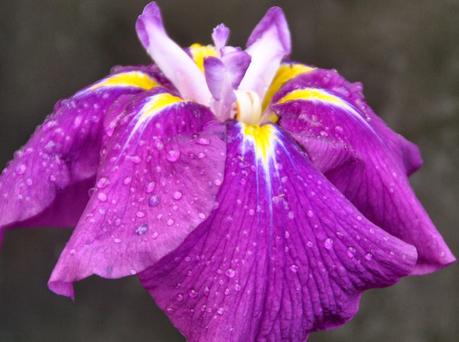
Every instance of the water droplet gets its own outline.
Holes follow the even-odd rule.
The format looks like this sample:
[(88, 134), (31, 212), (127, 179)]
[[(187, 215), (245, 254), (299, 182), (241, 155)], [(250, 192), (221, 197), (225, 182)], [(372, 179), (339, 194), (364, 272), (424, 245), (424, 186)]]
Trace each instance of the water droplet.
[(202, 159), (206, 157), (206, 154), (203, 152), (199, 152), (197, 156), (198, 156), (199, 159)]
[(197, 141), (198, 144), (203, 145), (209, 145), (210, 143), (209, 139), (201, 137), (201, 139), (200, 137)]
[(329, 238), (327, 238), (324, 243), (324, 247), (328, 250), (331, 250), (333, 247), (333, 240)]
[(176, 150), (169, 150), (167, 154), (166, 159), (171, 162), (175, 162), (179, 159), (180, 155), (180, 152)]
[(295, 219), (294, 218), (294, 212), (293, 211), (289, 211), (288, 214), (288, 218), (291, 220)]
[(168, 226), (172, 226), (175, 222), (172, 218), (169, 218), (166, 223), (167, 223)]
[(299, 267), (297, 265), (293, 264), (289, 267), (290, 271), (293, 271), (291, 272), (295, 273), (297, 272)]
[(173, 193), (173, 197), (176, 201), (177, 200), (181, 199), (183, 195), (182, 192), (178, 191), (176, 191)]
[(312, 216), (313, 218), (314, 214), (312, 210), (308, 210), (307, 212), (307, 216), (311, 218)]
[(116, 243), (121, 243), (121, 239), (117, 238), (116, 237), (113, 241)]
[(17, 166), (16, 169), (17, 174), (21, 175), (24, 174), (27, 168), (25, 164), (21, 164)]
[(153, 232), (151, 236), (153, 240), (154, 239), (157, 239), (159, 237), (159, 233), (157, 232)]
[(365, 259), (369, 261), (371, 261), (373, 259), (373, 255), (371, 253), (367, 253), (365, 256)]
[(97, 182), (96, 186), (100, 189), (104, 188), (110, 183), (108, 179), (109, 178), (103, 177), (101, 177)]
[(108, 201), (107, 200), (107, 195), (103, 192), (99, 192), (97, 195), (98, 200), (102, 202)]
[(160, 197), (156, 195), (152, 195), (149, 199), (148, 203), (150, 207), (157, 207), (160, 203)]
[(220, 307), (220, 308), (217, 309), (217, 312), (219, 315), (223, 315), (224, 311), (224, 309)]
[(177, 294), (176, 298), (178, 302), (179, 302), (183, 301), (184, 297), (183, 294), (179, 293), (180, 294)]
[(33, 180), (31, 178), (27, 178), (26, 181), (27, 186), (32, 186), (33, 184)]
[(235, 270), (230, 268), (231, 269), (228, 269), (225, 273), (229, 278), (233, 278), (235, 276), (236, 272)]
[(240, 283), (239, 285), (237, 282), (237, 285), (236, 283), (234, 287), (235, 291), (239, 292), (241, 289)]
[(155, 182), (151, 182), (147, 184), (146, 191), (148, 193), (152, 193), (154, 191), (156, 184)]
[(139, 226), (138, 226), (135, 231), (136, 234), (140, 236), (140, 235), (144, 235), (148, 230), (148, 224), (143, 224)]
[(310, 241), (309, 241), (306, 243), (307, 247), (312, 248), (313, 247), (313, 243)]
[(192, 298), (196, 298), (198, 294), (198, 293), (195, 289), (191, 289), (189, 292), (189, 296)]
[(198, 217), (202, 219), (203, 219), (207, 216), (203, 213), (201, 211), (199, 214), (198, 212)]
[(145, 216), (145, 212), (141, 211), (138, 211), (136, 214), (137, 217), (139, 218), (143, 218)]
[(123, 181), (124, 186), (125, 185), (129, 185), (131, 183), (132, 179), (132, 177), (128, 177), (130, 176), (126, 177)]

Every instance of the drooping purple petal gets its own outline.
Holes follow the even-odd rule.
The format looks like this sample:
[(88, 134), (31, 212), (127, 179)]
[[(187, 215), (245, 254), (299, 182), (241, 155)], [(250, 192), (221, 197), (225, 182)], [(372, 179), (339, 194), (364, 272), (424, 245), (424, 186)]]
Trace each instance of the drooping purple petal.
[(35, 226), (74, 226), (89, 198), (87, 193), (94, 181), (99, 158), (103, 121), (108, 109), (117, 101), (124, 101), (122, 95), (127, 96), (155, 87), (159, 83), (151, 76), (156, 72), (147, 68), (137, 68), (133, 67), (128, 70), (120, 70), (84, 89), (71, 98), (57, 102), (53, 112), (35, 132), (25, 146), (16, 153), (14, 158), (3, 171), (0, 177), (0, 230), (20, 226), (30, 227)]
[(206, 107), (185, 101), (161, 90), (140, 95), (124, 108), (124, 112), (112, 121), (117, 124), (105, 142), (95, 190), (75, 231), (61, 255), (49, 282), (50, 289), (59, 294), (73, 297), (73, 282), (94, 274), (108, 278), (117, 278), (140, 272), (177, 247), (189, 233), (207, 217), (215, 204), (215, 196), (222, 181), (226, 147), (224, 141), (224, 126), (214, 121), (213, 115)]
[(400, 277), (410, 273), (416, 262), (415, 248), (388, 234), (367, 220), (312, 165), (301, 151), (275, 127), (259, 130), (239, 124), (231, 124), (228, 130), (229, 141), (224, 182), (218, 196), (219, 205), (207, 220), (191, 233), (180, 247), (140, 275), (140, 281), (188, 341), (304, 341), (310, 332), (339, 325), (352, 318), (357, 310), (361, 292), (366, 289), (394, 284)]
[(261, 98), (264, 96), (280, 65), (283, 58), (290, 54), (291, 48), (291, 39), (288, 25), (283, 12), (279, 7), (271, 7), (266, 14), (255, 28), (248, 40), (246, 52), (251, 56), (251, 62), (240, 85), (240, 90), (253, 91)]
[(387, 145), (405, 169), (407, 174), (410, 175), (421, 167), (422, 161), (418, 147), (399, 134), (390, 129), (384, 122), (371, 108), (366, 102), (363, 93), (363, 85), (359, 82), (351, 83), (346, 80), (335, 70), (319, 69), (315, 69), (314, 72), (303, 74), (290, 81), (276, 93), (274, 101), (279, 100), (288, 93), (295, 89), (307, 87), (317, 87), (328, 91), (339, 96), (355, 108), (360, 115), (367, 120), (370, 125), (377, 133)]
[(148, 4), (136, 22), (136, 28), (139, 39), (152, 58), (164, 74), (174, 85), (179, 90), (181, 97), (192, 100), (205, 105), (210, 105), (211, 95), (207, 87), (204, 76), (188, 54), (169, 37), (166, 32), (163, 23), (160, 11), (156, 3), (153, 2)]
[[(304, 75), (286, 85), (274, 99), (277, 104), (272, 107), (280, 117), (280, 125), (293, 135), (304, 148), (314, 163), (327, 177), (367, 218), (393, 235), (415, 246), (418, 250), (419, 258), (414, 274), (428, 273), (444, 267), (454, 261), (454, 257), (413, 192), (406, 176), (417, 167), (418, 153), (414, 146), (390, 130), (362, 101), (359, 97), (350, 100), (349, 86), (345, 87), (339, 78), (335, 88), (329, 81), (334, 72), (315, 71)], [(364, 113), (361, 108), (367, 108)]]

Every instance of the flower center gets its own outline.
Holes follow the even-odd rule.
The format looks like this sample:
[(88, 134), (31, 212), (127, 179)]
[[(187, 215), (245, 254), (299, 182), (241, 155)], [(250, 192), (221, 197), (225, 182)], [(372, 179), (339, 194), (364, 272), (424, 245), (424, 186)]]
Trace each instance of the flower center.
[(262, 104), (260, 99), (258, 95), (254, 91), (246, 90), (235, 90), (236, 98), (236, 118), (237, 120), (250, 125), (257, 125), (261, 123), (262, 115)]

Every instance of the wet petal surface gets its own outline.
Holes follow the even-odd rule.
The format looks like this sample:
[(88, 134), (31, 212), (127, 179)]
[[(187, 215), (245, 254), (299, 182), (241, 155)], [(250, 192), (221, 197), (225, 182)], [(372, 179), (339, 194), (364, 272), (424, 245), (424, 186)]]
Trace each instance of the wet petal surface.
[(178, 246), (189, 233), (207, 217), (215, 204), (215, 196), (222, 181), (226, 147), (224, 126), (215, 122), (212, 113), (203, 106), (185, 101), (162, 90), (157, 90), (136, 97), (113, 122), (116, 126), (108, 133), (94, 193), (75, 231), (63, 252), (52, 274), (49, 285), (54, 292), (73, 297), (72, 282), (96, 274), (103, 277), (116, 278), (137, 273), (150, 266), (163, 256)]
[(415, 248), (384, 232), (361, 215), (311, 164), (303, 153), (274, 126), (250, 129), (242, 124), (232, 124), (228, 131), (229, 140), (224, 183), (218, 196), (219, 207), (185, 241), (179, 248), (140, 275), (142, 283), (188, 341), (305, 341), (309, 332), (342, 324), (356, 313), (361, 292), (365, 289), (393, 284), (402, 276), (410, 273), (416, 262)]
[(111, 106), (117, 101), (124, 101), (131, 95), (159, 85), (153, 76), (157, 72), (147, 67), (139, 68), (131, 67), (124, 70), (120, 70), (79, 92), (73, 97), (57, 103), (53, 112), (37, 130), (23, 148), (16, 153), (14, 158), (3, 171), (0, 177), (0, 231), (5, 227), (46, 225), (47, 226), (68, 226), (75, 225), (89, 197), (87, 193), (93, 183), (99, 159), (104, 117)]
[(351, 89), (359, 86), (346, 83), (333, 71), (317, 70), (300, 76), (284, 86), (274, 98), (274, 110), (280, 117), (280, 125), (288, 131), (304, 148), (314, 163), (339, 190), (370, 220), (390, 233), (411, 244), (415, 245), (419, 254), (418, 264), (413, 273), (419, 274), (432, 272), (449, 264), (454, 261), (454, 257), (430, 219), (411, 188), (407, 176), (420, 165), (417, 148), (389, 129), (369, 108), (364, 102), (360, 92), (356, 91), (357, 95), (351, 93)]

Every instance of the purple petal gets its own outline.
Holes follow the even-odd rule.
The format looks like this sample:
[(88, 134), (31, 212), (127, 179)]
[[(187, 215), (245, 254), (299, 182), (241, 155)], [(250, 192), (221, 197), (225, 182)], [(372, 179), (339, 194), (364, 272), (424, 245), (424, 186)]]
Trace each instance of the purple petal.
[(228, 71), (231, 76), (231, 82), (233, 87), (236, 88), (238, 87), (248, 68), (250, 64), (251, 58), (249, 54), (244, 51), (239, 50), (235, 50), (224, 54), (221, 58)]
[(204, 76), (188, 54), (169, 37), (165, 31), (160, 11), (156, 3), (152, 2), (146, 6), (143, 12), (139, 17), (136, 23), (136, 27), (137, 33), (141, 42), (152, 58), (164, 74), (174, 85), (179, 91), (182, 97), (193, 100), (205, 105), (210, 105), (211, 95), (207, 87)]
[(289, 29), (283, 11), (278, 7), (271, 7), (254, 30), (249, 38), (246, 51), (251, 57), (251, 63), (240, 85), (240, 89), (255, 92), (262, 98), (266, 92), (278, 69), (283, 58), (290, 54), (291, 48), (291, 41)]
[(228, 27), (227, 28), (224, 24), (220, 24), (214, 28), (212, 34), (212, 38), (215, 46), (218, 51), (220, 51), (226, 44), (228, 40), (230, 35), (230, 31)]
[[(272, 107), (280, 117), (280, 125), (293, 135), (298, 142), (304, 147), (314, 163), (339, 190), (370, 220), (393, 235), (415, 246), (418, 250), (419, 258), (414, 274), (428, 273), (444, 267), (454, 261), (454, 257), (413, 192), (406, 175), (414, 169), (417, 150), (412, 145), (393, 132), (362, 103), (357, 107), (355, 102), (343, 95), (345, 89), (339, 82), (335, 88), (324, 79), (325, 88), (300, 88), (305, 86), (314, 87), (321, 87), (320, 77), (331, 74), (322, 71), (314, 72), (301, 76), (282, 89), (280, 93), (284, 95), (276, 95), (275, 100), (279, 103)], [(317, 91), (330, 97), (326, 98), (318, 96), (283, 102), (289, 94), (303, 91), (299, 89)], [(367, 108), (367, 112), (362, 112), (361, 108)]]
[(391, 130), (384, 122), (367, 104), (364, 97), (362, 84), (358, 82), (354, 83), (350, 83), (346, 80), (334, 70), (319, 69), (315, 69), (314, 72), (300, 75), (288, 83), (278, 91), (274, 98), (274, 102), (278, 101), (288, 93), (295, 89), (306, 87), (316, 87), (330, 91), (334, 94), (338, 95), (355, 108), (368, 122), (377, 133), (386, 143), (392, 152), (406, 170), (406, 174), (410, 175), (422, 166), (422, 159), (417, 146), (409, 141), (399, 134)]
[(0, 177), (0, 230), (20, 226), (74, 226), (89, 198), (87, 192), (94, 182), (99, 156), (104, 117), (111, 105), (123, 95), (134, 94), (159, 84), (150, 75), (137, 69), (127, 71), (114, 73), (80, 92), (72, 98), (60, 101), (55, 107), (54, 111), (36, 131), (23, 148), (16, 153), (14, 158), (3, 171)]
[(155, 91), (138, 96), (131, 104), (125, 107), (125, 112), (114, 121), (117, 125), (106, 141), (96, 183), (96, 189), (75, 231), (61, 255), (49, 282), (50, 289), (59, 294), (73, 297), (73, 282), (95, 274), (108, 278), (117, 278), (140, 272), (177, 247), (189, 233), (207, 217), (215, 204), (215, 196), (222, 181), (225, 156), (224, 126), (215, 122), (212, 113), (201, 105), (184, 101), (167, 93)]
[(185, 241), (179, 248), (140, 275), (141, 282), (188, 341), (304, 341), (310, 332), (339, 325), (352, 318), (358, 309), (361, 292), (369, 288), (386, 286), (397, 282), (400, 277), (410, 273), (416, 262), (415, 248), (384, 232), (361, 215), (311, 164), (302, 152), (275, 127), (259, 130), (239, 124), (234, 124), (228, 128), (229, 141), (224, 182), (218, 196), (219, 207)]

